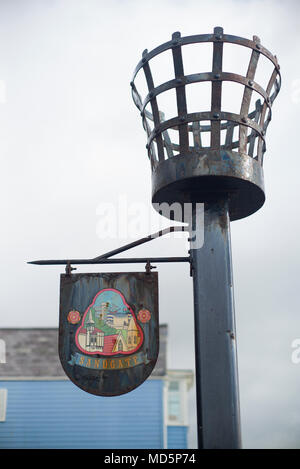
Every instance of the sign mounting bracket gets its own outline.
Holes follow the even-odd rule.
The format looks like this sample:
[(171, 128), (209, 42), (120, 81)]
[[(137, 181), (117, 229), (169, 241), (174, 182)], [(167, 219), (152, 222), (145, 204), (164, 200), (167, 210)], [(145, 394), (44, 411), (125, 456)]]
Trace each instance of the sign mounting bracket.
[(111, 259), (112, 256), (128, 250), (135, 247), (172, 232), (184, 232), (189, 230), (189, 227), (183, 226), (171, 226), (155, 233), (139, 239), (133, 242), (120, 247), (91, 259), (74, 259), (42, 260), (29, 261), (28, 264), (43, 265), (66, 265), (66, 274), (71, 276), (71, 272), (77, 269), (71, 266), (71, 264), (112, 264), (135, 263), (144, 263), (145, 265), (146, 273), (150, 273), (155, 266), (151, 265), (152, 263), (181, 262), (191, 262), (191, 256), (181, 257), (152, 257), (140, 258), (142, 257), (134, 258), (115, 258)]

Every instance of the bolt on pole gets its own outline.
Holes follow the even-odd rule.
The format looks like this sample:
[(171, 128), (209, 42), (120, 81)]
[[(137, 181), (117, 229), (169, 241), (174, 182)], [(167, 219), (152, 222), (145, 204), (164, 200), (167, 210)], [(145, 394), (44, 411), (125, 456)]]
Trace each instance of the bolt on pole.
[[(266, 150), (265, 135), (272, 116), (271, 108), (281, 86), (280, 68), (276, 57), (263, 46), (256, 35), (251, 40), (225, 33), (221, 27), (215, 27), (213, 33), (182, 37), (179, 32), (173, 33), (171, 40), (150, 51), (145, 50), (134, 72), (131, 83), (132, 97), (142, 117), (143, 126), (147, 134), (147, 150), (152, 172), (152, 204), (159, 212), (161, 203), (178, 204), (182, 207), (183, 218), (173, 218), (178, 221), (185, 221), (184, 210), (185, 204), (204, 203), (204, 243), (202, 247), (191, 245), (190, 255), (192, 267), (194, 294), (196, 380), (199, 448), (241, 448), (237, 359), (230, 239), (230, 222), (249, 216), (261, 208), (265, 200), (263, 161)], [(249, 51), (249, 64), (245, 76), (223, 69), (223, 52), (228, 43)], [(185, 51), (195, 45), (212, 43), (212, 70), (201, 69), (201, 55), (198, 47), (194, 65), (198, 63), (197, 73), (185, 74), (184, 66), (186, 62)], [(190, 110), (187, 93), (191, 86), (200, 86), (204, 83), (211, 83), (211, 97), (209, 109), (201, 108), (201, 99), (197, 100), (200, 109), (195, 112)], [(151, 62), (157, 55), (171, 53), (173, 64), (169, 81), (159, 84), (152, 74)], [(222, 97), (225, 82), (235, 83), (243, 91), (239, 114), (232, 112), (231, 106), (224, 107)], [(267, 85), (264, 89), (255, 79), (258, 63), (264, 59), (274, 67)], [(166, 110), (160, 108), (161, 95), (172, 90), (178, 114), (166, 119)], [(144, 76), (148, 90), (143, 98), (138, 90), (136, 77)], [(194, 209), (191, 224), (197, 236), (201, 236), (196, 209)]]

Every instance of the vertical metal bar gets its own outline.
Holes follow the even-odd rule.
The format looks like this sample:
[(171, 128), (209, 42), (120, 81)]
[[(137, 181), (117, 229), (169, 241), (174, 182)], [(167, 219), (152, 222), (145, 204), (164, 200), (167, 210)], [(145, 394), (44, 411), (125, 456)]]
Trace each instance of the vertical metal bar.
[[(176, 87), (176, 95), (178, 115), (182, 123), (178, 127), (179, 133), (179, 137), (180, 153), (187, 152), (189, 149), (189, 144), (188, 125), (185, 121), (187, 116), (187, 107), (186, 98), (185, 85)], [(176, 31), (172, 36), (173, 47), (172, 48), (173, 61), (174, 65), (175, 78), (180, 81), (184, 75), (183, 61), (182, 56), (181, 46), (179, 42), (180, 40), (180, 33)]]
[[(154, 128), (158, 128), (160, 123), (160, 119), (158, 106), (157, 102), (156, 97), (152, 97), (150, 101), (151, 102), (151, 106), (154, 124)], [(153, 92), (154, 88), (154, 84), (152, 74), (149, 64), (146, 60), (143, 67), (148, 87), (149, 93)], [(158, 156), (159, 161), (164, 161), (164, 150), (162, 136), (159, 132), (155, 138), (157, 144)], [(143, 53), (144, 59), (147, 55), (147, 48)]]
[[(268, 85), (266, 89), (267, 96), (270, 96), (271, 91), (274, 84), (276, 80), (278, 72), (276, 68), (274, 68), (273, 72), (269, 81)], [(265, 117), (268, 106), (268, 104), (264, 100), (260, 117), (260, 126), (263, 131), (265, 131), (266, 130), (265, 125)], [(264, 150), (264, 143), (263, 139), (259, 137), (258, 142), (258, 149), (257, 151), (258, 161), (262, 164)]]
[(194, 295), (195, 333), (196, 380), (197, 392), (198, 438), (200, 448), (208, 449), (217, 448), (241, 448), (238, 381), (233, 290), (230, 237), (230, 225), (227, 200), (205, 204), (204, 221), (204, 228), (197, 221), (197, 216), (195, 208), (192, 215), (192, 228), (196, 236), (202, 236), (201, 230), (204, 229), (204, 246), (193, 249), (193, 245), (195, 241), (191, 241), (191, 249)]
[(193, 141), (195, 150), (199, 150), (202, 146), (201, 136), (200, 123), (201, 122), (195, 121), (192, 123)]
[[(248, 83), (251, 87), (251, 84), (254, 79), (260, 54), (257, 50), (253, 50), (251, 56), (246, 76), (248, 80)], [(249, 109), (253, 90), (245, 85), (244, 92), (241, 107), (240, 114), (244, 120), (248, 118)], [(247, 152), (247, 146), (248, 138), (247, 140), (248, 128), (246, 125), (240, 125), (239, 130), (239, 152), (242, 154)], [(253, 36), (253, 40), (260, 44), (260, 40), (257, 36)]]
[[(217, 120), (211, 120), (211, 143), (210, 145), (212, 149), (220, 149), (220, 131), (221, 123), (218, 116), (219, 116), (221, 109), (221, 105), (222, 81), (212, 81), (211, 104), (211, 111)], [(222, 72), (223, 48), (223, 43), (221, 40), (223, 33), (223, 28), (219, 27), (214, 27), (214, 33), (216, 40), (221, 42), (214, 42), (213, 47), (213, 56), (212, 71), (215, 77)]]
[[(163, 140), (163, 144), (166, 149), (167, 155), (168, 158), (172, 158), (174, 155), (173, 151), (172, 144), (168, 131), (167, 130), (162, 132)], [(160, 121), (161, 123), (165, 121), (165, 116), (163, 112), (161, 110), (160, 113)]]
[(225, 142), (225, 148), (228, 149), (232, 149), (233, 140), (234, 126), (235, 128), (234, 123), (229, 122), (227, 125), (227, 128)]
[[(252, 131), (249, 138), (249, 144), (248, 155), (252, 157), (256, 158), (256, 155), (254, 155), (255, 139), (259, 137), (258, 136), (257, 131), (253, 130)], [(254, 122), (257, 123), (259, 122), (260, 115), (262, 107), (260, 100), (261, 99), (258, 99), (255, 104), (255, 113)]]

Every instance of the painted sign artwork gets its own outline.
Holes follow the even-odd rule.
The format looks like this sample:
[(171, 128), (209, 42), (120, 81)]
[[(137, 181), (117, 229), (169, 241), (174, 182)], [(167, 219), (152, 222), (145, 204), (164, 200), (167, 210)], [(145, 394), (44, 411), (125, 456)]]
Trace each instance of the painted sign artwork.
[(81, 325), (77, 330), (75, 339), (77, 347), (82, 351), (90, 355), (95, 355), (97, 354), (111, 356), (120, 354), (125, 355), (131, 354), (139, 349), (143, 341), (143, 332), (137, 321), (134, 313), (132, 309), (127, 303), (122, 293), (115, 289), (103, 289), (98, 292), (84, 314)]
[(158, 310), (158, 278), (157, 273), (123, 273), (81, 274), (61, 275), (59, 350), (60, 359), (65, 372), (75, 384), (86, 391), (97, 395), (110, 396), (123, 394), (132, 390), (141, 384), (151, 373), (157, 360), (159, 347), (158, 341), (159, 335)]

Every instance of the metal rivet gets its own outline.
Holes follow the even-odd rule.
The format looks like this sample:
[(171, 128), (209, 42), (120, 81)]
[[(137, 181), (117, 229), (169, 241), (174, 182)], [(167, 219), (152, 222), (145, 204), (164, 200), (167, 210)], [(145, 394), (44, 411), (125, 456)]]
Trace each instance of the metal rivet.
[(248, 83), (250, 86), (253, 86), (254, 82), (251, 80), (249, 80)]
[(182, 83), (182, 79), (177, 79), (176, 82), (177, 84), (181, 84)]
[(218, 34), (214, 37), (218, 40), (220, 40), (222, 37), (222, 35)]
[(177, 44), (178, 46), (178, 41), (177, 40), (173, 40), (172, 43), (172, 45), (176, 46)]
[(144, 56), (142, 59), (142, 63), (145, 63), (146, 62), (146, 58)]
[(215, 79), (219, 79), (220, 78), (220, 74), (215, 74), (214, 77)]
[(147, 143), (146, 145), (146, 149), (148, 150), (149, 149), (149, 145)]
[(213, 116), (215, 118), (219, 118), (220, 116), (220, 114), (218, 113), (214, 113)]
[(153, 96), (153, 92), (150, 92), (149, 94), (149, 98), (152, 98)]
[(184, 122), (185, 121), (185, 117), (183, 116), (181, 116), (180, 119), (181, 122)]
[(131, 88), (132, 87), (134, 87), (134, 82), (132, 80), (130, 83)]
[(257, 49), (261, 49), (261, 45), (260, 44), (256, 44), (256, 47)]
[(243, 117), (242, 120), (243, 123), (246, 123), (247, 122), (247, 118), (245, 117)]

